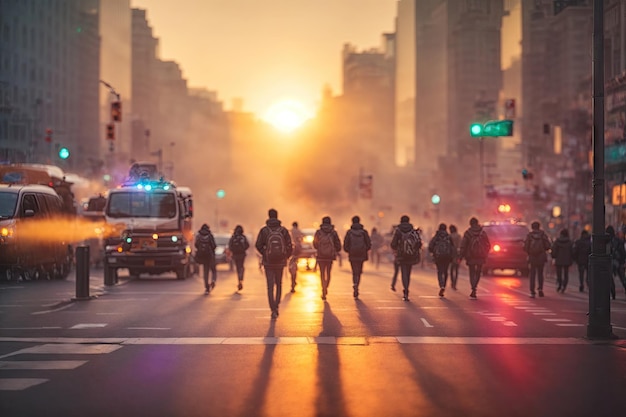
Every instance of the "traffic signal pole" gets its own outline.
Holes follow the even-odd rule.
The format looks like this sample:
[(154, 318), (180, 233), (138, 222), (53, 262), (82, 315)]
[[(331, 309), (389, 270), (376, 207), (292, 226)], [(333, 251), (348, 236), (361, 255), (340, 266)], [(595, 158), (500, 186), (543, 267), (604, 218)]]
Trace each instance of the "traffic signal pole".
[(605, 195), (604, 156), (604, 42), (604, 13), (603, 0), (594, 0), (593, 7), (593, 136), (593, 206), (592, 229), (592, 252), (589, 258), (589, 314), (587, 328), (587, 337), (591, 339), (609, 339), (614, 338), (610, 321), (610, 280), (613, 279), (611, 268), (611, 258), (606, 249), (607, 243), (607, 236), (605, 232), (605, 212), (604, 199)]

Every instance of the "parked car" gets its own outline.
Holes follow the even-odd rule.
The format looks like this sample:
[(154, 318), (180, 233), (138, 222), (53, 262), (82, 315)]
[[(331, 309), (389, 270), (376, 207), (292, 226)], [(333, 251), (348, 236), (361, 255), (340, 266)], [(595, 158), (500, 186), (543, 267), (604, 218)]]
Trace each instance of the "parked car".
[(524, 240), (529, 232), (529, 228), (525, 223), (519, 222), (488, 222), (483, 225), (483, 229), (489, 238), (491, 245), (491, 249), (487, 258), (486, 262), (483, 266), (483, 274), (493, 273), (494, 270), (516, 270), (522, 276), (528, 276), (529, 270), (527, 255), (524, 249)]
[(225, 264), (229, 265), (229, 270), (234, 270), (234, 263), (232, 260), (231, 254), (228, 249), (228, 245), (231, 235), (229, 234), (216, 233), (214, 236), (216, 244), (215, 255), (216, 265)]

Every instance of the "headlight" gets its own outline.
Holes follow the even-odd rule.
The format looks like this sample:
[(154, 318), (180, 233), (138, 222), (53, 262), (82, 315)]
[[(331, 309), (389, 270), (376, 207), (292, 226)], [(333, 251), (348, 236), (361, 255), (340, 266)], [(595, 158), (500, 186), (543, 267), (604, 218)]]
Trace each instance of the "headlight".
[(9, 238), (13, 237), (15, 231), (14, 227), (8, 226), (10, 227), (2, 227), (0, 230), (0, 237), (5, 238)]

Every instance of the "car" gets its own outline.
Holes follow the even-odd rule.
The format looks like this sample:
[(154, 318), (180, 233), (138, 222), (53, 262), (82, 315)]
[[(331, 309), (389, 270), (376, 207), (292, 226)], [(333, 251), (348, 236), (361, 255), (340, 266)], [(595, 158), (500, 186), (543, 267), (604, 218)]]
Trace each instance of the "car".
[(233, 263), (230, 251), (228, 249), (228, 245), (231, 235), (229, 234), (216, 233), (214, 236), (216, 244), (215, 257), (216, 265), (225, 264), (229, 265), (229, 270), (234, 270), (234, 263)]
[(491, 246), (490, 252), (482, 269), (483, 274), (493, 273), (494, 270), (514, 270), (522, 276), (528, 276), (529, 272), (529, 267), (527, 254), (524, 250), (524, 242), (530, 230), (526, 224), (522, 222), (488, 222), (483, 225), (483, 229), (489, 238)]

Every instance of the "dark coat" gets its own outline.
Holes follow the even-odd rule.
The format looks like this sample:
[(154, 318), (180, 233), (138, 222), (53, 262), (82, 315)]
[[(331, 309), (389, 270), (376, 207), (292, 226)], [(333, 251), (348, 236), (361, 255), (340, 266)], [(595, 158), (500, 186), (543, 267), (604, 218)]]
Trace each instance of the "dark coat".
[[(403, 233), (407, 233), (415, 230), (414, 226), (410, 223), (406, 222), (404, 223), (400, 223), (396, 228), (394, 232), (390, 246), (392, 250), (396, 251), (396, 263), (403, 265), (412, 265), (420, 262), (420, 257), (406, 257), (398, 253), (398, 247), (402, 239)], [(421, 250), (421, 244), (420, 247)]]
[[(217, 246), (213, 235), (209, 228), (202, 228), (197, 232), (194, 245), (196, 249), (196, 255), (194, 255), (194, 259), (199, 263), (208, 263), (215, 262), (215, 250)], [(200, 247), (202, 243), (208, 243), (210, 250), (208, 254), (204, 256), (199, 256), (197, 252)]]
[(588, 265), (589, 261), (589, 256), (592, 250), (591, 245), (591, 236), (589, 235), (587, 236), (582, 236), (574, 242), (573, 251), (573, 257), (575, 262), (579, 265)]
[(323, 234), (331, 234), (331, 238), (335, 251), (335, 255), (331, 258), (320, 256), (319, 252), (316, 256), (316, 259), (320, 261), (332, 261), (336, 259), (336, 254), (341, 251), (342, 247), (340, 239), (333, 225), (329, 224), (322, 224), (319, 229), (315, 232), (313, 243), (314, 248), (318, 249), (320, 239)]
[[(266, 221), (266, 225), (259, 232), (255, 246), (257, 250), (262, 256), (262, 261), (264, 266), (277, 268), (286, 266), (288, 258), (292, 255), (293, 247), (289, 231), (281, 225), (281, 221), (277, 219), (271, 218)], [(266, 257), (266, 249), (267, 241), (271, 230), (280, 230), (281, 233), (285, 242), (285, 250), (286, 254), (284, 258), (280, 263), (270, 265)]]
[[(546, 233), (543, 230), (539, 229), (538, 230), (534, 230), (528, 233), (524, 243), (524, 249), (528, 256), (528, 260), (531, 265), (537, 265), (539, 266), (545, 264), (548, 260), (546, 252), (551, 249), (551, 245), (550, 240)], [(531, 245), (531, 241), (537, 239), (541, 240), (544, 249), (541, 253), (535, 254), (529, 253)]]
[(479, 257), (475, 255), (470, 253), (470, 244), (475, 238), (486, 239), (486, 242), (490, 245), (489, 239), (487, 234), (479, 224), (475, 226), (470, 226), (465, 232), (461, 241), (459, 253), (460, 253), (460, 257), (465, 259), (467, 265), (482, 265), (486, 262), (486, 257)]
[[(456, 255), (456, 250), (453, 242), (450, 235), (447, 231), (443, 230), (438, 230), (435, 235), (430, 241), (428, 247), (429, 252), (431, 252), (436, 263), (443, 263), (450, 262)], [(435, 248), (439, 241), (448, 239), (450, 242), (450, 253), (438, 260), (434, 252)]]
[[(349, 261), (364, 261), (368, 260), (368, 252), (371, 248), (371, 240), (367, 230), (365, 230), (362, 224), (358, 223), (353, 223), (350, 229), (346, 233), (343, 244), (344, 251), (348, 253)], [(360, 254), (355, 253), (352, 249), (352, 239), (353, 235), (358, 233), (362, 233), (364, 237), (366, 249), (364, 253)]]
[(560, 266), (568, 266), (572, 265), (574, 259), (573, 252), (573, 243), (569, 237), (561, 236), (552, 243), (551, 253), (552, 257), (555, 261), (555, 265)]
[[(246, 252), (249, 248), (249, 243), (247, 237), (243, 234), (243, 230), (240, 228), (236, 228), (228, 243), (228, 247), (231, 253), (232, 258), (237, 260), (246, 258)], [(233, 250), (233, 242), (235, 238), (239, 239), (239, 236), (243, 237), (244, 241), (244, 253), (235, 253)]]

